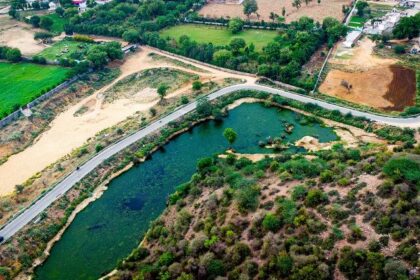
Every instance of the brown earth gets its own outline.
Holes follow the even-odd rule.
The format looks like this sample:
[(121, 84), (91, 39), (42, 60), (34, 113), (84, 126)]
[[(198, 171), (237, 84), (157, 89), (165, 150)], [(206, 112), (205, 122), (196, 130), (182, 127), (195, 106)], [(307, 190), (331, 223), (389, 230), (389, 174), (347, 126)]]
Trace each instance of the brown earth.
[(11, 19), (9, 15), (0, 15), (0, 45), (4, 45), (20, 49), (23, 55), (33, 55), (41, 51), (47, 47), (34, 39), (34, 35), (38, 30), (33, 28), (29, 25), (19, 21)]
[[(312, 18), (317, 21), (321, 21), (327, 17), (333, 17), (342, 20), (344, 17), (342, 11), (342, 5), (349, 5), (351, 1), (345, 0), (322, 0), (319, 5), (316, 0), (311, 2), (306, 6), (303, 0), (302, 5), (299, 9), (293, 8), (291, 0), (257, 0), (258, 6), (258, 14), (260, 15), (259, 20), (263, 20), (267, 22), (272, 21), (269, 19), (271, 11), (281, 16), (282, 12), (282, 8), (285, 7), (286, 11), (285, 19), (287, 23), (299, 19), (300, 17), (307, 16)], [(245, 19), (247, 18), (243, 13), (243, 5), (221, 4), (216, 4), (212, 3), (204, 6), (199, 12), (200, 15), (211, 18), (215, 17), (216, 18), (221, 17), (228, 18), (239, 17)], [(250, 20), (258, 20), (257, 15), (251, 15)]]
[(406, 106), (415, 106), (416, 84), (416, 75), (414, 70), (395, 65), (389, 67), (393, 73), (393, 78), (386, 93), (384, 97), (392, 103), (393, 103), (393, 107), (386, 108), (387, 110), (391, 110), (402, 111)]
[[(329, 95), (355, 103), (364, 105), (379, 109), (390, 111), (402, 111), (405, 107), (414, 105), (415, 101), (416, 87), (416, 78), (413, 70), (396, 65), (398, 60), (391, 58), (384, 58), (377, 56), (372, 52), (376, 44), (368, 38), (364, 38), (358, 42), (356, 47), (349, 49), (338, 45), (334, 51), (332, 57), (329, 61), (332, 70), (329, 71), (326, 78), (319, 88), (320, 93)], [(343, 80), (347, 82), (353, 87), (349, 90), (342, 85)]]

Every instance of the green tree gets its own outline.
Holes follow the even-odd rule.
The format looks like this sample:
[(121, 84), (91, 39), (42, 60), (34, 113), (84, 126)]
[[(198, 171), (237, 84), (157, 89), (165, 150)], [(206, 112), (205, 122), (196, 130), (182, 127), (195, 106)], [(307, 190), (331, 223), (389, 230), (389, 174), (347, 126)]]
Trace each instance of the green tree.
[(240, 50), (240, 49), (245, 48), (246, 44), (246, 42), (241, 38), (233, 38), (229, 44), (229, 45), (231, 49), (234, 54), (238, 54)]
[(198, 81), (194, 81), (192, 85), (192, 89), (195, 91), (201, 90), (202, 89), (202, 85), (201, 81), (197, 80)]
[(34, 36), (35, 41), (36, 40), (40, 40), (45, 43), (45, 42), (49, 42), (53, 36), (53, 34), (49, 32), (36, 32)]
[(19, 49), (15, 48), (11, 48), (6, 51), (6, 59), (12, 62), (17, 62), (21, 60), (21, 53)]
[(399, 39), (407, 38), (411, 39), (417, 36), (420, 32), (420, 12), (415, 15), (410, 17), (403, 17), (397, 24), (393, 30), (393, 35)]
[(239, 18), (234, 18), (230, 20), (229, 19), (228, 26), (229, 32), (230, 30), (232, 34), (236, 34), (242, 31), (243, 30), (244, 22)]
[(92, 47), (88, 52), (86, 57), (88, 61), (90, 61), (91, 64), (94, 68), (98, 69), (102, 68), (107, 64), (107, 60), (108, 56), (106, 52), (99, 46), (94, 46), (96, 47)]
[(258, 10), (258, 5), (256, 1), (257, 0), (244, 0), (243, 5), (243, 11), (245, 15), (249, 18), (250, 15), (257, 12)]
[(15, 185), (15, 190), (17, 194), (21, 194), (23, 192), (24, 188), (24, 186), (19, 184), (17, 185)]
[(163, 100), (166, 96), (167, 94), (167, 90), (170, 88), (166, 85), (164, 84), (160, 84), (162, 85), (158, 85), (160, 86), (158, 87), (157, 92), (160, 97), (161, 101), (163, 101)]
[(53, 23), (53, 20), (48, 17), (42, 17), (40, 21), (40, 27), (42, 28), (50, 31), (52, 27)]
[(234, 128), (226, 128), (223, 133), (224, 136), (227, 141), (228, 141), (229, 145), (231, 145), (235, 142), (237, 138), (237, 133), (232, 129)]
[(369, 7), (368, 6), (368, 3), (365, 1), (359, 1), (356, 3), (357, 15), (361, 17), (363, 16), (365, 12), (365, 8)]
[(55, 10), (56, 13), (61, 17), (63, 17), (65, 10), (61, 7), (57, 7)]
[(226, 64), (233, 56), (231, 51), (222, 49), (217, 51), (213, 54), (213, 59), (214, 63), (222, 67), (224, 67)]
[(283, 251), (279, 253), (279, 254), (276, 261), (276, 267), (281, 276), (285, 277), (289, 275), (291, 272), (293, 268), (293, 259), (288, 255), (286, 251)]
[(406, 180), (413, 183), (420, 182), (420, 164), (415, 161), (408, 158), (402, 158), (397, 158), (391, 159), (385, 164), (383, 168), (383, 172), (388, 176), (395, 180)]
[(33, 17), (32, 15), (30, 19), (29, 20), (30, 24), (34, 27), (36, 28), (40, 26), (40, 20), (41, 20), (39, 16), (35, 15)]
[(204, 116), (208, 116), (212, 114), (213, 108), (212, 104), (210, 102), (207, 97), (202, 97), (197, 100), (197, 105), (196, 110), (199, 115)]
[(122, 35), (123, 40), (128, 41), (126, 42), (134, 43), (138, 42), (140, 38), (140, 35), (138, 31), (134, 29), (130, 29), (126, 31), (125, 31)]

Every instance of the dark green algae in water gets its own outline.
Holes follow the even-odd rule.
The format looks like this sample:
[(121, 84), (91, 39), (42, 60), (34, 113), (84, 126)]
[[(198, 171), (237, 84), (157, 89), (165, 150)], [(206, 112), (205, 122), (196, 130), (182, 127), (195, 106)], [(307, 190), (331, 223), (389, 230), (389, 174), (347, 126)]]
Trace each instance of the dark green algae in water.
[(165, 208), (168, 195), (174, 192), (176, 186), (188, 181), (195, 171), (197, 160), (201, 158), (225, 151), (228, 145), (223, 136), (223, 130), (230, 126), (239, 134), (233, 148), (240, 153), (271, 153), (272, 151), (259, 147), (258, 143), (270, 137), (278, 137), (284, 133), (285, 124), (291, 124), (295, 126), (291, 134), (286, 134), (284, 141), (294, 142), (307, 135), (316, 137), (322, 142), (335, 141), (337, 137), (332, 128), (322, 126), (316, 123), (309, 125), (301, 125), (298, 120), (302, 115), (289, 110), (266, 107), (260, 103), (242, 105), (230, 111), (228, 116), (221, 122), (210, 121), (199, 125), (187, 132), (173, 139), (161, 149), (153, 154), (150, 160), (134, 167), (113, 180), (101, 198), (92, 203), (77, 215), (75, 219), (52, 249), (50, 255), (42, 266), (38, 267), (35, 272), (36, 279), (46, 280), (51, 279), (69, 280), (80, 279), (95, 279), (115, 268), (117, 262), (127, 256), (138, 244), (147, 230), (151, 221), (155, 220)]

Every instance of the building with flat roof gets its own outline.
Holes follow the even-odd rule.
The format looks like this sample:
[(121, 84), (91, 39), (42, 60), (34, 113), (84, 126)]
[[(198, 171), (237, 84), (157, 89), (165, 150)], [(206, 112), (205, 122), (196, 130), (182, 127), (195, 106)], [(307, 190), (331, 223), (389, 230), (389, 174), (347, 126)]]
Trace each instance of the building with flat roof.
[(354, 30), (354, 31), (349, 32), (346, 37), (345, 41), (343, 42), (343, 46), (347, 48), (352, 48), (357, 42), (361, 36), (362, 34), (362, 32), (358, 30)]

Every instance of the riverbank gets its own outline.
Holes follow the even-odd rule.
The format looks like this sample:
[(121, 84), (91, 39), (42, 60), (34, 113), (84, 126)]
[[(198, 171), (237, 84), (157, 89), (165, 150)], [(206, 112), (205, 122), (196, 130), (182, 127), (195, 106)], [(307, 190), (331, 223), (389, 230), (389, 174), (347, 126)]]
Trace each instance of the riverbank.
[[(258, 94), (250, 92), (245, 92), (243, 93), (235, 94), (226, 98), (222, 99), (218, 104), (220, 105), (217, 105), (222, 107), (229, 103), (238, 98), (245, 97), (247, 94), (248, 96), (257, 95), (258, 97)], [(267, 97), (265, 96), (267, 95), (263, 95), (259, 97), (262, 98), (263, 98), (263, 96)], [(143, 143), (139, 143), (140, 145)]]

